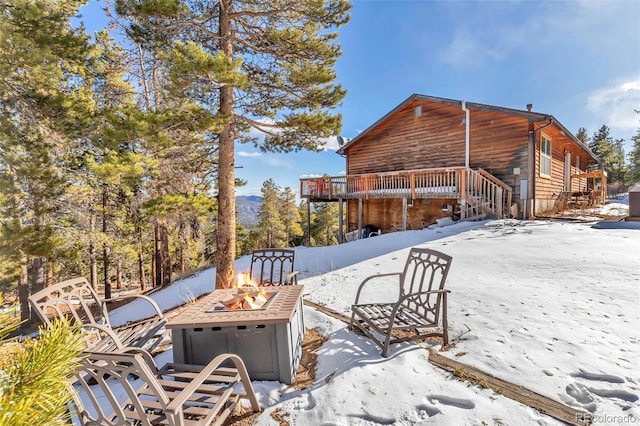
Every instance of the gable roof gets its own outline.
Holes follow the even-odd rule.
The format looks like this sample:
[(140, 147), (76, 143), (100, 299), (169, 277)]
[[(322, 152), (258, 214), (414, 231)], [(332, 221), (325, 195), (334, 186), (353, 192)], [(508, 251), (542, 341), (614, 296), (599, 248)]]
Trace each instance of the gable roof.
[(346, 148), (356, 143), (376, 127), (388, 118), (411, 102), (417, 100), (455, 106), (462, 107), (463, 102), (468, 109), (496, 112), (525, 118), (534, 123), (544, 121), (553, 123), (576, 144), (586, 151), (595, 161), (599, 162), (599, 158), (581, 141), (561, 124), (553, 115), (509, 108), (459, 100), (416, 94), (412, 95), (360, 133), (337, 150), (337, 154), (343, 154)]

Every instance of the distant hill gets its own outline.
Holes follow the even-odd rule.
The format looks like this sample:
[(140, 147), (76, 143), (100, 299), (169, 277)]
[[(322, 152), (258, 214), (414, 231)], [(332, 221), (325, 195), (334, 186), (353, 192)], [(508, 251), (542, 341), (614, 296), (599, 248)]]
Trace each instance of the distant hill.
[(262, 202), (261, 196), (236, 196), (236, 207), (238, 215), (238, 222), (244, 226), (249, 226), (249, 227), (257, 225), (258, 222), (257, 215)]

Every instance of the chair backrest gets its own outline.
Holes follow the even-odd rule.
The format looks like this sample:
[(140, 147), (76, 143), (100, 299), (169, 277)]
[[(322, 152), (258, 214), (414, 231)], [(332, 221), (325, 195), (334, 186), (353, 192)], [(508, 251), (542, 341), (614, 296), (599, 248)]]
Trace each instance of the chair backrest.
[(84, 339), (88, 347), (101, 347), (105, 350), (123, 346), (118, 335), (112, 330), (106, 304), (101, 300), (97, 293), (85, 278), (79, 277), (63, 281), (43, 289), (29, 297), (29, 304), (48, 328), (55, 318), (65, 318), (75, 323), (83, 326)]
[[(409, 253), (402, 275), (402, 295), (437, 290), (443, 290), (449, 270), (452, 259), (452, 257), (438, 251), (426, 248), (412, 248)], [(416, 299), (409, 300), (409, 303), (415, 303), (420, 306), (413, 306), (411, 307), (421, 311), (425, 306), (437, 318), (439, 314), (440, 301), (442, 297), (441, 292)]]
[(264, 286), (293, 284), (297, 284), (297, 277), (294, 276), (292, 281), (287, 282), (287, 278), (294, 270), (294, 265), (295, 251), (291, 249), (261, 249), (252, 251), (252, 256), (250, 270), (250, 276), (257, 283)]
[(82, 276), (74, 279), (63, 281), (48, 287), (30, 296), (29, 301), (32, 307), (45, 324), (50, 327), (53, 318), (68, 318), (79, 324), (102, 324), (109, 326), (106, 308), (96, 292)]
[[(158, 371), (152, 358), (147, 352), (139, 351), (135, 353), (88, 353), (75, 376), (75, 388), (85, 396), (81, 399), (75, 394), (74, 403), (81, 424), (114, 425), (137, 424), (147, 426), (158, 424), (178, 425), (182, 424), (180, 411), (176, 417), (165, 411), (171, 400), (156, 377)], [(154, 412), (149, 412), (149, 406), (154, 406)], [(144, 395), (144, 402), (140, 400), (140, 395)]]

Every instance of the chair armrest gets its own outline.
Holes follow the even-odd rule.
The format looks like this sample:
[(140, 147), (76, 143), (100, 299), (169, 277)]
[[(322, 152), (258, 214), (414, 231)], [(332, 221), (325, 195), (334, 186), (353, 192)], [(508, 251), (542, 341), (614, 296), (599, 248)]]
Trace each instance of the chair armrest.
[[(117, 350), (122, 350), (124, 347), (119, 337), (110, 326), (102, 324), (92, 323), (81, 324), (83, 329), (96, 329), (100, 333), (104, 333), (108, 338), (112, 340)], [(91, 330), (88, 331), (91, 332)]]
[(300, 271), (294, 271), (290, 273), (289, 273), (286, 278), (285, 281), (285, 285), (297, 285), (297, 280), (299, 272)]
[[(388, 277), (392, 276), (396, 276), (400, 277), (402, 273), (398, 272), (392, 272), (394, 273), (389, 273), (373, 275), (368, 277), (364, 279), (358, 288), (355, 299), (354, 304), (358, 303), (360, 297), (361, 291), (365, 285), (366, 284), (372, 280), (378, 278)], [(398, 279), (398, 285), (400, 286), (400, 282)]]
[(401, 304), (403, 302), (407, 299), (411, 297), (419, 296), (419, 295), (440, 294), (451, 293), (451, 290), (447, 289), (443, 289), (441, 290), (433, 290), (418, 292), (409, 293), (400, 297), (397, 303), (397, 304)]
[(139, 354), (143, 358), (145, 362), (154, 374), (158, 375), (158, 369), (153, 357), (146, 349), (139, 347), (129, 346), (124, 347), (120, 348), (115, 352), (120, 353), (130, 353)]
[(163, 319), (165, 318), (164, 314), (157, 303), (151, 298), (145, 295), (141, 295), (128, 295), (120, 296), (113, 298), (103, 300), (103, 303), (121, 301), (128, 299), (133, 299), (138, 298), (147, 301), (153, 308), (158, 316)]
[(203, 367), (196, 377), (171, 401), (166, 410), (174, 415), (179, 411), (189, 398), (204, 382), (208, 380), (210, 375), (226, 360), (231, 360), (234, 364), (240, 376), (242, 384), (249, 399), (253, 410), (260, 411), (260, 406), (254, 391), (246, 368), (241, 358), (234, 354), (222, 354), (215, 357), (210, 363)]

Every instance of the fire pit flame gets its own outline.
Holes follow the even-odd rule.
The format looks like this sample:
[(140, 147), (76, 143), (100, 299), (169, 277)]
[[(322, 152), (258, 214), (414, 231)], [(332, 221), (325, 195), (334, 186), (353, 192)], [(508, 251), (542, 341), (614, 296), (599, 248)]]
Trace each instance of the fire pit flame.
[(242, 310), (261, 309), (268, 300), (267, 294), (260, 288), (258, 286), (252, 278), (247, 274), (239, 274), (232, 288), (236, 290), (234, 293), (226, 297), (222, 302), (228, 310)]

